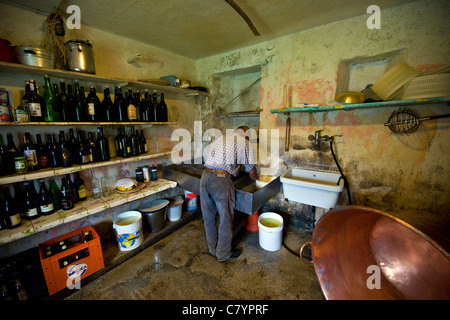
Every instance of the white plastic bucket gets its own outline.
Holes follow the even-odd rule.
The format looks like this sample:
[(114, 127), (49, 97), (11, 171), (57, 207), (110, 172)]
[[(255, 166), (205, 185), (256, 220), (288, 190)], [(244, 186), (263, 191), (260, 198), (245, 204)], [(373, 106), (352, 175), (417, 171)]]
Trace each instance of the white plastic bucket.
[[(262, 248), (268, 251), (277, 251), (281, 248), (282, 242), (283, 218), (278, 214), (271, 212), (265, 212), (259, 216), (258, 220), (259, 234), (259, 243)], [(276, 225), (270, 226), (268, 218), (276, 223)]]
[(182, 197), (180, 196), (173, 200), (169, 203), (168, 218), (171, 222), (177, 221), (181, 218), (182, 214), (182, 205), (184, 201)]
[(116, 234), (118, 244), (120, 251), (130, 251), (137, 248), (142, 244), (143, 240), (143, 229), (142, 216), (139, 211), (128, 211), (120, 214), (113, 220), (113, 228)]

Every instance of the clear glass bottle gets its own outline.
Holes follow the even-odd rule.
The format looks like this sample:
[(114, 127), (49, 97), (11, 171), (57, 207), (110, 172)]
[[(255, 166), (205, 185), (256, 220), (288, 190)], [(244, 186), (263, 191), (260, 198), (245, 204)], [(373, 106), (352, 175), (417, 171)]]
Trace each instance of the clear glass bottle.
[(93, 199), (97, 199), (101, 198), (102, 193), (101, 192), (101, 185), (99, 179), (95, 177), (94, 171), (92, 169), (91, 172), (91, 178), (90, 182), (91, 186), (91, 195)]

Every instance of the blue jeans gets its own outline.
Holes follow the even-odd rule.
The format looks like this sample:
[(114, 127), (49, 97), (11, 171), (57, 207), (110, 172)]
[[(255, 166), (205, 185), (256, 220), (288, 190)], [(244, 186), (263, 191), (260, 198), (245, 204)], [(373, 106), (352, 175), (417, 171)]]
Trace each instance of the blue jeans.
[[(210, 253), (214, 255), (219, 259), (227, 258), (231, 253), (232, 231), (235, 203), (235, 189), (230, 174), (225, 174), (213, 172), (209, 172), (204, 170), (202, 174), (200, 185), (200, 200), (205, 229), (207, 245)], [(218, 229), (216, 225), (216, 215), (219, 214), (220, 221)]]

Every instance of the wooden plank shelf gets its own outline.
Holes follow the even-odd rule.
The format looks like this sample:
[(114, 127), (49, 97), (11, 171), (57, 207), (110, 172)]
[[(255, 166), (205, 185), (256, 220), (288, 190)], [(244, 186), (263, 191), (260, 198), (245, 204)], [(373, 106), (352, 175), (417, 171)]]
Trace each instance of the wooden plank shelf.
[(113, 192), (109, 197), (103, 197), (99, 199), (88, 198), (87, 200), (76, 203), (73, 209), (65, 211), (61, 209), (50, 215), (46, 216), (41, 216), (34, 220), (22, 220), (22, 224), (18, 227), (14, 229), (7, 229), (0, 231), (0, 246), (52, 228), (98, 213), (110, 208), (116, 207), (123, 204), (140, 199), (177, 186), (176, 182), (159, 178), (157, 181), (153, 181), (147, 182), (145, 187), (137, 192), (124, 194), (124, 193)]
[(446, 103), (450, 102), (450, 97), (438, 97), (436, 98), (431, 98), (415, 99), (403, 100), (385, 101), (364, 103), (354, 104), (341, 104), (325, 106), (320, 106), (297, 108), (288, 108), (272, 109), (269, 111), (273, 114), (282, 113), (284, 114), (289, 113), (308, 112), (306, 113), (346, 110), (346, 111), (364, 109), (368, 108), (391, 107), (413, 105), (435, 104), (440, 103)]
[(0, 177), (0, 185), (11, 184), (15, 182), (21, 182), (38, 179), (51, 177), (68, 174), (85, 170), (89, 170), (97, 167), (101, 167), (119, 164), (122, 163), (133, 162), (150, 159), (156, 158), (172, 154), (172, 151), (164, 151), (158, 153), (146, 154), (124, 158), (117, 157), (112, 159), (108, 161), (104, 161), (92, 163), (84, 165), (73, 165), (70, 167), (62, 167), (43, 169), (37, 171), (31, 172), (24, 174), (17, 174)]

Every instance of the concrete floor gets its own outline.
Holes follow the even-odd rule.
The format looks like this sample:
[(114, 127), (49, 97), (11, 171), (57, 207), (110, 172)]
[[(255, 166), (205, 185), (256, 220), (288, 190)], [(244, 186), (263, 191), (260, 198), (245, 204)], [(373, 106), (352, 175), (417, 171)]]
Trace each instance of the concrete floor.
[(296, 230), (285, 229), (284, 240), (286, 246), (275, 252), (266, 251), (259, 246), (258, 232), (249, 232), (239, 223), (234, 236), (235, 246), (243, 251), (238, 259), (221, 264), (208, 254), (202, 218), (197, 218), (181, 228), (92, 282), (77, 289), (65, 299), (72, 300), (200, 300), (316, 300), (324, 298), (312, 264), (304, 264), (299, 257), (290, 252), (287, 248), (297, 251), (301, 244), (311, 238), (309, 234)]

